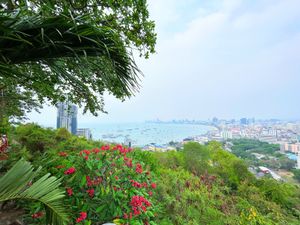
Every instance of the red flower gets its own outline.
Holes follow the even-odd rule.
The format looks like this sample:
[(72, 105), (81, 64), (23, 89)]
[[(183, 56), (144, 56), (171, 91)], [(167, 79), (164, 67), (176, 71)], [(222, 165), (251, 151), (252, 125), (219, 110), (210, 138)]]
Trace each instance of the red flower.
[(58, 155), (64, 157), (65, 157), (69, 155), (65, 152), (59, 152)]
[(150, 191), (148, 192), (149, 196), (152, 196), (153, 195), (152, 191)]
[(72, 196), (73, 192), (72, 188), (67, 188), (66, 190), (69, 196)]
[(125, 157), (124, 158), (125, 164), (126, 166), (131, 168), (132, 166), (132, 159)]
[(136, 172), (138, 173), (142, 173), (143, 171), (141, 164), (137, 163), (136, 166)]
[(148, 211), (147, 210), (146, 207), (142, 205), (141, 207), (144, 212)]
[(43, 216), (43, 212), (38, 212), (33, 214), (30, 216), (34, 219), (39, 218)]
[(96, 148), (91, 151), (96, 154), (100, 152), (100, 149)]
[(133, 207), (134, 215), (139, 215), (140, 214), (140, 210), (136, 209), (138, 208), (134, 208)]
[(90, 189), (86, 191), (89, 195), (92, 199), (94, 196), (94, 191), (95, 193), (94, 189)]
[(88, 150), (83, 150), (83, 152), (87, 155), (91, 154), (90, 153), (90, 151)]
[(151, 186), (154, 190), (157, 186), (156, 183), (152, 183)]
[(85, 212), (80, 212), (80, 217), (76, 219), (76, 223), (80, 223), (81, 221), (86, 219), (87, 215), (87, 213)]
[(131, 182), (133, 187), (140, 188), (144, 187), (143, 186), (143, 185), (136, 181), (132, 180), (129, 181)]
[(72, 167), (68, 169), (63, 173), (67, 175), (69, 174), (72, 174), (76, 172), (76, 169), (73, 167)]
[(134, 210), (134, 215), (139, 215), (141, 213), (140, 209), (141, 209), (145, 212), (147, 211), (147, 207), (151, 206), (151, 203), (146, 199), (142, 196), (133, 196), (131, 200), (130, 204), (132, 207), (133, 212)]
[(110, 146), (109, 145), (105, 145), (101, 147), (101, 150), (105, 150), (103, 151), (108, 150), (110, 149)]
[(87, 185), (88, 187), (92, 186), (93, 183), (92, 182), (89, 176), (86, 176)]

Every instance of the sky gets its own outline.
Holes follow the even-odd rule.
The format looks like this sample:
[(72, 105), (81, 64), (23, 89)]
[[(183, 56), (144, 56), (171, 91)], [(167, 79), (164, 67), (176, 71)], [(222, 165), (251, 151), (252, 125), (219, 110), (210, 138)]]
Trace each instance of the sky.
[[(150, 16), (156, 23), (156, 31), (158, 36), (155, 54), (151, 55), (149, 59), (136, 58), (137, 64), (144, 74), (141, 81), (141, 89), (135, 96), (122, 102), (111, 96), (105, 95), (105, 109), (109, 114), (101, 114), (97, 117), (87, 114), (78, 113), (78, 125), (88, 123), (133, 122), (156, 119), (166, 120), (173, 119), (194, 119), (205, 120), (214, 117), (229, 119), (244, 117), (290, 119), (300, 119), (300, 0), (294, 0), (152, 0), (148, 0), (148, 5)], [(56, 120), (56, 111), (54, 107), (45, 106), (41, 113), (31, 113), (29, 117), (30, 121), (49, 126), (55, 126)]]

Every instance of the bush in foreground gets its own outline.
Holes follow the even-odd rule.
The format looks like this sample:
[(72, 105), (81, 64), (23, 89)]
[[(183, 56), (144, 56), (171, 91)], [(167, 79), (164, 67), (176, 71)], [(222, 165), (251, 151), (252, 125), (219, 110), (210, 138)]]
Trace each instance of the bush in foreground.
[(156, 184), (152, 179), (151, 173), (142, 162), (138, 162), (133, 158), (131, 150), (120, 145), (113, 146), (105, 145), (100, 148), (96, 148), (91, 150), (83, 150), (79, 152), (59, 152), (55, 160), (52, 159), (47, 166), (49, 170), (57, 176), (62, 178), (63, 184), (65, 188), (67, 196), (64, 203), (68, 206), (72, 216), (70, 219), (73, 223), (86, 224), (102, 224), (106, 222), (113, 222), (117, 224), (129, 224), (133, 225), (146, 224), (156, 224), (152, 221), (157, 207), (152, 197), (155, 191)]

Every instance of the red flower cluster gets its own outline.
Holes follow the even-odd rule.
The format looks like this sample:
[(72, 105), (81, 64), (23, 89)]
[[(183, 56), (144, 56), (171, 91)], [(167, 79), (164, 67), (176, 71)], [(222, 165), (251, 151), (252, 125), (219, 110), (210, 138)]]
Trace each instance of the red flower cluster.
[(124, 213), (123, 218), (126, 219), (132, 219), (132, 213), (130, 211), (129, 215), (126, 213)]
[(108, 150), (110, 149), (110, 146), (109, 145), (105, 145), (101, 147), (101, 150), (105, 150), (103, 151)]
[(73, 167), (72, 167), (68, 169), (63, 173), (67, 175), (69, 174), (72, 174), (76, 172), (76, 169)]
[(91, 151), (96, 154), (100, 152), (100, 149), (96, 148)]
[(140, 183), (134, 180), (130, 180), (130, 182), (131, 182), (133, 187), (140, 188), (147, 187), (148, 186), (146, 182)]
[(132, 167), (132, 159), (126, 157), (126, 156), (124, 157), (125, 165), (130, 168)]
[(65, 157), (69, 155), (65, 152), (59, 152), (58, 155), (64, 157)]
[(142, 209), (145, 213), (147, 211), (147, 207), (151, 206), (151, 203), (146, 199), (142, 196), (133, 196), (131, 200), (130, 204), (132, 207), (132, 209), (134, 213), (134, 215), (139, 215), (141, 212)]
[(97, 185), (101, 183), (103, 179), (101, 178), (103, 177), (98, 177), (94, 180), (91, 180), (90, 176), (86, 176), (87, 186), (90, 187), (94, 185)]
[(85, 212), (80, 212), (80, 217), (76, 219), (76, 223), (80, 223), (82, 221), (86, 219), (87, 215), (87, 213)]
[(144, 187), (143, 186), (142, 184), (136, 181), (132, 180), (129, 181), (131, 182), (133, 187), (140, 188)]
[[(150, 201), (143, 197), (151, 198), (149, 197), (153, 195), (151, 188), (156, 188), (156, 183), (151, 183), (151, 176), (149, 171), (144, 169), (142, 163), (138, 163), (132, 158), (130, 158), (128, 152), (133, 150), (129, 148), (126, 148), (121, 145), (109, 146), (111, 145), (105, 145), (100, 148), (95, 148), (91, 150), (82, 150), (77, 157), (79, 161), (75, 158), (70, 158), (70, 160), (72, 167), (68, 168), (68, 166), (64, 172), (65, 175), (77, 173), (76, 176), (71, 176), (76, 179), (70, 181), (67, 176), (66, 191), (67, 195), (72, 197), (66, 198), (70, 201), (74, 203), (74, 198), (80, 198), (89, 201), (94, 201), (103, 194), (99, 189), (98, 185), (101, 184), (100, 188), (104, 187), (104, 189), (108, 188), (112, 189), (113, 194), (118, 191), (124, 195), (124, 200), (131, 196), (130, 202), (120, 202), (118, 206), (124, 209), (124, 204), (130, 207), (129, 211), (120, 216), (127, 220), (135, 217), (134, 221), (144, 222), (153, 217), (143, 213), (147, 211), (152, 211)], [(94, 218), (93, 214), (95, 210), (91, 205), (86, 212), (80, 212), (80, 216), (76, 219), (76, 223), (80, 223), (87, 218), (87, 212), (91, 213), (89, 219)], [(75, 180), (76, 189), (73, 190), (68, 182), (74, 183)], [(75, 190), (79, 190), (77, 185), (83, 193), (75, 196)], [(89, 159), (87, 162), (83, 162), (82, 158)], [(82, 187), (82, 181), (83, 183), (85, 177), (85, 187)], [(123, 177), (127, 178), (127, 182), (123, 182)], [(80, 172), (79, 167), (75, 166), (80, 162)], [(68, 155), (62, 154), (63, 157)], [(131, 195), (135, 192), (135, 196)], [(85, 170), (81, 170), (82, 167)]]
[(82, 150), (82, 152), (81, 150), (79, 154), (82, 156), (82, 154), (87, 161), (89, 157), (89, 154), (92, 152), (88, 150)]
[(136, 165), (136, 169), (135, 169), (137, 173), (142, 173), (143, 171), (141, 164), (137, 163)]
[(115, 146), (114, 145), (113, 150), (119, 150), (120, 154), (123, 154), (121, 155), (126, 156), (127, 153), (133, 150), (130, 148), (126, 148), (119, 144)]
[(67, 188), (66, 191), (68, 194), (68, 196), (72, 196), (73, 192), (72, 188)]
[(92, 199), (94, 196), (94, 191), (95, 193), (94, 189), (90, 189), (86, 191), (89, 195)]
[(152, 183), (151, 186), (154, 190), (157, 186), (156, 183)]
[(33, 214), (30, 216), (34, 219), (39, 218), (43, 216), (43, 212), (38, 212)]

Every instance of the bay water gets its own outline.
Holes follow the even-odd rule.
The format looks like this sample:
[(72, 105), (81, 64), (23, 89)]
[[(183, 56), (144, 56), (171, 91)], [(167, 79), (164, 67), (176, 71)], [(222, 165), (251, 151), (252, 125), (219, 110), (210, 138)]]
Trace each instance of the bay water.
[(203, 134), (212, 129), (215, 129), (212, 127), (195, 124), (186, 124), (164, 123), (151, 123), (141, 122), (139, 123), (103, 123), (85, 124), (85, 128), (86, 127), (91, 129), (94, 140), (100, 140), (119, 143), (124, 143), (128, 144), (130, 140), (133, 146), (143, 146), (148, 144), (153, 143), (160, 145), (169, 143), (170, 141), (174, 141), (179, 142), (186, 138), (195, 136)]

